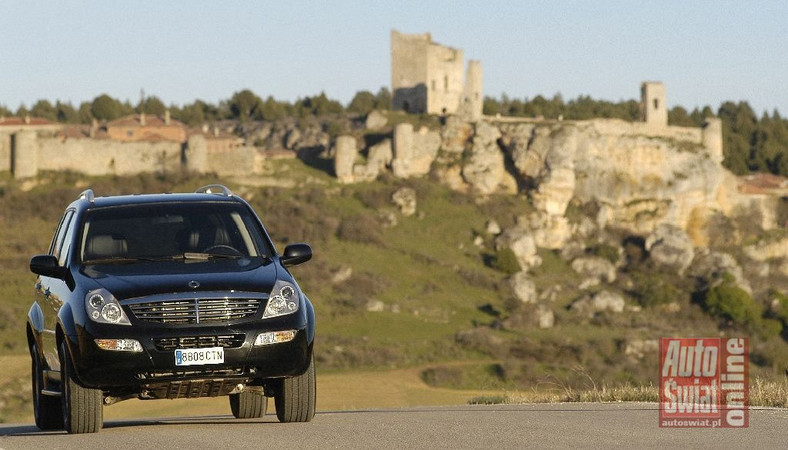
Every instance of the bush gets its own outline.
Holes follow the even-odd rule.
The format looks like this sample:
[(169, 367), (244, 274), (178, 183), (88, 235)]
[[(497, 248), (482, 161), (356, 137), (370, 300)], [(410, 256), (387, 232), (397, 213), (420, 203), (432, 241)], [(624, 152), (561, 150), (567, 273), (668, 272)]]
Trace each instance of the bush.
[(652, 307), (657, 305), (670, 303), (681, 300), (686, 295), (672, 284), (667, 276), (651, 272), (635, 272), (631, 275), (634, 287), (630, 293), (642, 307)]
[(726, 276), (721, 284), (717, 285), (706, 291), (703, 301), (705, 308), (711, 315), (731, 321), (736, 325), (743, 326), (752, 329), (756, 329), (760, 324), (761, 320), (762, 309), (752, 298), (748, 293), (736, 285)]
[(593, 255), (603, 258), (615, 265), (618, 263), (620, 255), (617, 247), (609, 244), (601, 243), (594, 246), (588, 248), (588, 252)]
[(365, 244), (372, 244), (381, 245), (383, 241), (380, 230), (381, 226), (373, 215), (367, 213), (363, 213), (353, 217), (343, 220), (338, 229), (337, 233), (337, 237), (343, 240), (353, 241)]
[(516, 256), (512, 250), (508, 248), (505, 248), (496, 252), (491, 259), (490, 267), (510, 275), (520, 272), (522, 269)]

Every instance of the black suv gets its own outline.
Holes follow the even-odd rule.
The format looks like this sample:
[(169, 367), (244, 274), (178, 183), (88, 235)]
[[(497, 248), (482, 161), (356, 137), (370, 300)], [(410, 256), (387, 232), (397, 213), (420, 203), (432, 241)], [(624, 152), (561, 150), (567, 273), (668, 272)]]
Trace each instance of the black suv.
[(315, 376), (312, 350), (315, 330), (314, 308), (286, 267), (308, 261), (313, 253), (307, 244), (290, 244), (279, 256), (258, 216), (246, 202), (219, 184), (199, 188), (196, 193), (97, 197), (88, 189), (67, 208), (57, 228), (47, 255), (33, 256), (29, 267), (37, 276), (35, 298), (28, 315), (27, 336), (32, 362), (32, 389), (36, 425), (42, 429), (65, 429), (71, 433), (97, 432), (102, 426), (102, 407), (129, 398), (152, 399), (192, 398), (227, 395), (235, 418), (260, 418), (265, 412), (268, 397), (274, 397), (278, 419), (283, 422), (305, 422), (313, 419), (315, 404)]

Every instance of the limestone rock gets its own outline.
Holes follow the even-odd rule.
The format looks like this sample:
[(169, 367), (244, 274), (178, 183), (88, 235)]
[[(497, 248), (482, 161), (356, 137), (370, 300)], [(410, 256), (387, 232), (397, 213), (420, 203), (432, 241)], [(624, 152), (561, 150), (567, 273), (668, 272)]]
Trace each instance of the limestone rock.
[(401, 214), (406, 217), (414, 215), (416, 211), (417, 205), (416, 193), (414, 189), (407, 187), (403, 187), (392, 193), (392, 201), (398, 208)]
[(486, 232), (491, 235), (497, 235), (501, 233), (501, 228), (497, 221), (493, 219), (489, 219), (486, 224)]
[(593, 317), (596, 312), (608, 311), (616, 313), (620, 313), (624, 311), (625, 305), (625, 299), (619, 294), (603, 290), (591, 296), (587, 295), (581, 299), (576, 301), (571, 305), (570, 309), (588, 317)]
[(490, 194), (496, 191), (504, 180), (505, 173), (504, 156), (497, 144), (497, 140), (501, 135), (497, 128), (485, 122), (480, 122), (476, 128), (476, 134), (473, 139), (473, 146), (467, 163), (463, 166), (462, 173), (464, 180), (481, 194)]
[(535, 313), (538, 325), (541, 329), (551, 328), (554, 326), (555, 318), (553, 311), (548, 307), (542, 304), (538, 305)]
[(527, 230), (519, 226), (515, 226), (504, 230), (496, 239), (495, 244), (497, 251), (507, 247), (514, 253), (522, 269), (526, 271), (530, 269), (541, 265), (541, 259), (537, 253), (537, 248), (533, 236), (529, 234)]
[(351, 136), (343, 135), (337, 137), (335, 144), (335, 173), (338, 179), (342, 183), (352, 183), (355, 179), (353, 173), (355, 160), (358, 153), (356, 146), (356, 139)]
[(640, 339), (636, 339), (627, 342), (624, 351), (625, 355), (630, 356), (636, 359), (642, 359), (647, 356), (652, 357), (657, 354), (659, 347), (659, 341), (655, 339), (650, 339), (646, 340)]
[(387, 125), (388, 121), (387, 117), (380, 111), (376, 110), (372, 110), (367, 116), (365, 122), (365, 127), (369, 130), (375, 131), (379, 130), (383, 128)]
[(707, 286), (711, 286), (720, 281), (726, 272), (734, 278), (736, 285), (751, 294), (752, 290), (750, 284), (745, 278), (742, 270), (735, 258), (731, 255), (726, 253), (714, 251), (704, 248), (695, 257), (689, 269), (688, 273), (699, 280)]
[(685, 231), (675, 225), (667, 224), (660, 224), (651, 235), (646, 238), (645, 247), (650, 253), (651, 259), (659, 265), (670, 267), (676, 269), (678, 274), (682, 275), (687, 267), (691, 264), (694, 257), (694, 248), (689, 236)]
[(572, 269), (579, 274), (586, 277), (586, 287), (598, 284), (602, 281), (609, 283), (615, 282), (616, 276), (616, 268), (611, 262), (603, 258), (595, 256), (582, 256), (574, 260), (571, 265)]
[(421, 176), (428, 173), (440, 147), (441, 141), (439, 133), (422, 127), (418, 132), (414, 132), (412, 124), (402, 123), (396, 126), (394, 132), (394, 147), (392, 164), (392, 169), (395, 176), (402, 178), (413, 176)]
[(534, 282), (527, 272), (522, 271), (515, 274), (509, 278), (508, 282), (516, 297), (523, 303), (534, 303), (538, 300), (536, 286)]
[(393, 159), (392, 146), (392, 142), (389, 138), (384, 140), (370, 148), (368, 155), (368, 165), (371, 165), (381, 170), (390, 165)]
[(383, 312), (385, 309), (385, 304), (383, 301), (377, 300), (370, 300), (367, 304), (367, 311), (372, 312)]

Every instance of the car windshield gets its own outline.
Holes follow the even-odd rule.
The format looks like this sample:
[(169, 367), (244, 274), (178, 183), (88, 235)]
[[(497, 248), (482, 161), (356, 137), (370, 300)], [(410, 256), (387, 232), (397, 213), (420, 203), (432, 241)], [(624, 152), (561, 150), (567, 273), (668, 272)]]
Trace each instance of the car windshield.
[(270, 256), (256, 221), (245, 206), (239, 204), (212, 202), (196, 203), (168, 203), (118, 206), (94, 209), (86, 212), (82, 233), (80, 257), (83, 263), (127, 262), (230, 258)]

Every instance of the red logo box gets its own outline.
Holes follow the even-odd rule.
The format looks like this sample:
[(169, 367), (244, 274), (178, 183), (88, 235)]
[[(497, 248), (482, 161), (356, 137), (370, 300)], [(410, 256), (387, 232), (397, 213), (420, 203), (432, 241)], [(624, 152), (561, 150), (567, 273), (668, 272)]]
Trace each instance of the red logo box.
[(659, 427), (719, 427), (744, 428), (749, 426), (749, 347), (747, 338), (661, 338), (660, 343), (660, 385)]

